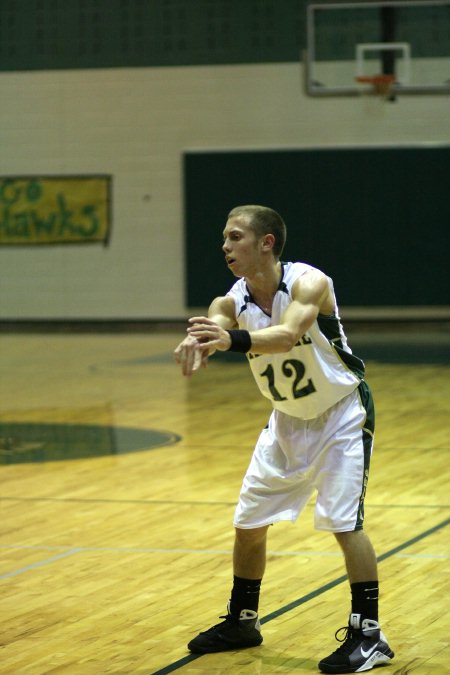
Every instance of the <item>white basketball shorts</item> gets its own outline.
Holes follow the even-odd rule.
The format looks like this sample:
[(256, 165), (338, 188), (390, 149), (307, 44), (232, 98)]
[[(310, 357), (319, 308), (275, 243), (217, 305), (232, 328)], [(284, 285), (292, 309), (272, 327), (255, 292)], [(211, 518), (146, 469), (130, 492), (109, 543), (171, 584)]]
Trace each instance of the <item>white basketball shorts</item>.
[(312, 420), (302, 420), (276, 410), (272, 412), (268, 425), (260, 435), (242, 485), (239, 502), (236, 509), (234, 523), (237, 528), (249, 529), (269, 525), (282, 520), (295, 521), (316, 490), (314, 524), (316, 529), (337, 532), (344, 532), (362, 528), (364, 516), (364, 498), (367, 483), (374, 428), (373, 404), (368, 386), (364, 381), (356, 390), (337, 403), (324, 414)]

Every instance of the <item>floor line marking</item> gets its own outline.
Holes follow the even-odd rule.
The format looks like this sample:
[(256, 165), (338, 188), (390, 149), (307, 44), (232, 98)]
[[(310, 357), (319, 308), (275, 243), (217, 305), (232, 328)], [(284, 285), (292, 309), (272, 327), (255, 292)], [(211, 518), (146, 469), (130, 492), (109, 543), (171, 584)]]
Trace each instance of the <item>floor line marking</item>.
[[(261, 624), (266, 623), (284, 614), (317, 597), (347, 580), (347, 575), (343, 575), (331, 581), (326, 584), (269, 614), (261, 618)], [(450, 523), (450, 517), (436, 525), (384, 553), (377, 558), (378, 562), (381, 562), (445, 527)], [(190, 654), (158, 670), (151, 673), (150, 675), (166, 675), (201, 657), (201, 654)]]
[(78, 553), (80, 549), (75, 548), (53, 556), (44, 560), (33, 563), (22, 568), (17, 569), (0, 575), (0, 580), (9, 578), (14, 577), (27, 572), (50, 564), (57, 561)]
[[(39, 502), (72, 503), (89, 503), (134, 504), (152, 504), (200, 506), (200, 507), (209, 505), (228, 506), (235, 508), (237, 502), (233, 501), (210, 501), (188, 500), (163, 500), (141, 499), (84, 498), (34, 497), (6, 496), (0, 496), (0, 501)], [(445, 509), (450, 508), (450, 504), (371, 504), (365, 501), (365, 506), (366, 510), (375, 509), (381, 509), (393, 508), (404, 509)], [(306, 505), (311, 508), (315, 505), (312, 502)]]
[[(108, 552), (122, 554), (161, 553), (176, 554), (219, 555), (232, 556), (232, 549), (217, 550), (215, 549), (194, 549), (172, 548), (136, 547), (109, 547), (87, 546), (68, 547), (61, 545), (48, 546), (44, 545), (8, 544), (0, 544), (0, 550), (25, 550), (48, 551), (59, 551), (70, 553), (70, 551), (81, 552)], [(342, 555), (340, 551), (317, 551), (313, 550), (293, 551), (276, 551), (268, 550), (266, 555), (276, 557), (312, 557), (328, 557), (341, 558)], [(396, 557), (419, 559), (445, 560), (450, 559), (450, 554), (440, 553), (433, 554), (429, 553), (407, 554), (395, 553)]]

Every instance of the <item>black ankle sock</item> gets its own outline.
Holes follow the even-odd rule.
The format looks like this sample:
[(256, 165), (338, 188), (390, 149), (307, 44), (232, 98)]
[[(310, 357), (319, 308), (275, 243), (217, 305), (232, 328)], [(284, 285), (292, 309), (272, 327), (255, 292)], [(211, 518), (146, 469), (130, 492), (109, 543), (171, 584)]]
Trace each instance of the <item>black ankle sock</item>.
[(260, 588), (262, 579), (254, 580), (242, 578), (234, 576), (234, 580), (230, 604), (230, 612), (234, 617), (239, 617), (241, 610), (246, 609), (252, 610), (256, 612), (258, 611)]
[(378, 602), (379, 586), (378, 581), (370, 581), (366, 582), (359, 582), (351, 584), (352, 600), (352, 613), (356, 613), (361, 615), (361, 621), (365, 618), (374, 620), (378, 622)]

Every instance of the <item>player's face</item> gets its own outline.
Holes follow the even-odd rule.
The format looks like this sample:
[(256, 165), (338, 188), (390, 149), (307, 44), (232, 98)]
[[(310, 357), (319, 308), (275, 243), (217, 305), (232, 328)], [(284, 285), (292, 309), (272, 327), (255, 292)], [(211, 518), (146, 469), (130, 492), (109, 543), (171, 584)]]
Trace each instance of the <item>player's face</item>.
[(258, 270), (258, 266), (260, 259), (260, 248), (258, 240), (253, 229), (247, 223), (245, 219), (236, 217), (228, 220), (223, 235), (224, 239), (224, 243), (222, 248), (225, 254), (225, 258), (228, 268), (232, 271), (235, 276), (241, 277), (245, 276), (250, 277)]

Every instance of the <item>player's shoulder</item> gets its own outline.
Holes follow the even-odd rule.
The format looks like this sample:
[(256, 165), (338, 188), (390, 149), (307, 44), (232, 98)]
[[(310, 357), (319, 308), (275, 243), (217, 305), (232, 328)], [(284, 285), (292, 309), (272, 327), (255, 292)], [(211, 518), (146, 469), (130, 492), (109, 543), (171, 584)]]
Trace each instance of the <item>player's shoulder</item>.
[(227, 313), (234, 307), (234, 298), (229, 294), (222, 296), (217, 296), (212, 302), (209, 309), (213, 308), (219, 311), (223, 311)]
[(289, 288), (291, 286), (298, 280), (303, 281), (301, 280), (327, 278), (324, 272), (313, 266), (307, 263), (299, 262), (289, 262), (285, 263), (282, 263), (283, 267), (283, 280)]
[(297, 263), (291, 263), (286, 271), (284, 276), (285, 286), (291, 297), (297, 299), (307, 296), (323, 297), (325, 294), (330, 292), (333, 286), (332, 281), (323, 271), (309, 264), (299, 262)]
[(235, 302), (231, 296), (218, 296), (211, 302), (208, 312), (208, 317), (221, 324), (222, 324), (222, 319), (234, 322), (236, 314), (235, 311)]

